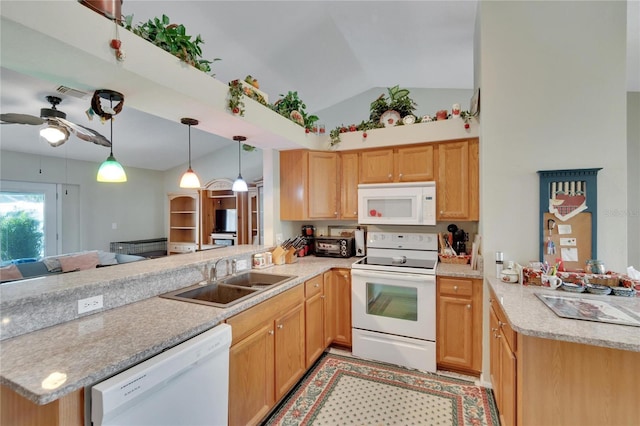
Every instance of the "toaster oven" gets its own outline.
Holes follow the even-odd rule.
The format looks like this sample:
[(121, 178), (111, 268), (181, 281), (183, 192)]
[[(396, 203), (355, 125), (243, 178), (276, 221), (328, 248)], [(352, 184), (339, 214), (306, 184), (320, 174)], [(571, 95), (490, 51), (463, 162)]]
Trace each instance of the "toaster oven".
[(328, 236), (315, 237), (315, 255), (321, 257), (331, 257), (348, 258), (355, 255), (355, 242), (353, 237), (346, 237), (336, 236), (334, 237)]

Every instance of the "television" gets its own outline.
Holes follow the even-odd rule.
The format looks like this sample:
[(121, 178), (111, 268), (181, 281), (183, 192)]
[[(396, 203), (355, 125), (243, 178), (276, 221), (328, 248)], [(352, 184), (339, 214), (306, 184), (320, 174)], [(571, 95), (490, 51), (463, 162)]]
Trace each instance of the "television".
[(215, 211), (215, 232), (222, 232), (233, 233), (237, 232), (237, 209), (219, 209)]

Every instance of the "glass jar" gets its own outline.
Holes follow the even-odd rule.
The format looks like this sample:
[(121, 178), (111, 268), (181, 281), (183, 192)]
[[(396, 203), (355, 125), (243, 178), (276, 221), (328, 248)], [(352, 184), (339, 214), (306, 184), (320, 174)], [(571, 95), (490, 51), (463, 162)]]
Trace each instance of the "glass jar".
[(606, 273), (606, 269), (604, 263), (600, 260), (592, 259), (586, 261), (586, 266), (585, 271), (586, 273), (599, 274), (604, 274)]

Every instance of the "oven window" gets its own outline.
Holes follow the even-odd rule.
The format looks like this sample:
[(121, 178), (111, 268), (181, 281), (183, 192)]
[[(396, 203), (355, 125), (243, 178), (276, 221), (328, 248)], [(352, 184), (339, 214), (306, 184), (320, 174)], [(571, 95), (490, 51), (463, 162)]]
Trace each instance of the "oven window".
[(417, 288), (413, 287), (392, 286), (383, 284), (371, 283), (367, 283), (367, 314), (412, 321), (417, 321)]

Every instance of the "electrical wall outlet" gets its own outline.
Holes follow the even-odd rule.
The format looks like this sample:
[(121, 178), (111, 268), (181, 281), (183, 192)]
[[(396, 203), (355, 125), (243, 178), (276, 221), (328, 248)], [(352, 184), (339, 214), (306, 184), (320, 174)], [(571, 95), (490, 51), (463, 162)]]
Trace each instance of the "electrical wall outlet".
[(103, 295), (95, 296), (79, 300), (78, 301), (78, 314), (80, 314), (91, 311), (103, 308)]
[(237, 260), (236, 266), (236, 270), (238, 271), (242, 271), (246, 269), (248, 269), (248, 263), (246, 259), (241, 259), (243, 260)]

